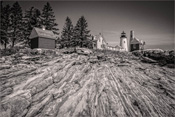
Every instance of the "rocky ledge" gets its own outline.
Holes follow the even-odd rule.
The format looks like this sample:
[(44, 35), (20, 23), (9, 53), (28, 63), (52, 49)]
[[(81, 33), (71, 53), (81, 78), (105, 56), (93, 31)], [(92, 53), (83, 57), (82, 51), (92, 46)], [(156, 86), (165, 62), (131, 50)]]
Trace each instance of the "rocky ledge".
[(159, 49), (150, 49), (146, 50), (142, 50), (131, 52), (135, 55), (139, 57), (141, 57), (139, 58), (143, 61), (141, 62), (152, 63), (156, 63), (160, 65), (161, 66), (166, 66), (170, 68), (175, 68), (175, 50), (166, 50), (166, 51)]
[(121, 52), (99, 51), (94, 51), (83, 49), (79, 49), (78, 51), (64, 50), (48, 50), (38, 49), (36, 50), (24, 49), (10, 56), (5, 56), (0, 59), (1, 66), (0, 67), (0, 87), (1, 91), (0, 96), (1, 99), (0, 104), (0, 116), (5, 117), (79, 117), (85, 116), (86, 117), (174, 117), (175, 113), (175, 73), (173, 68), (169, 68), (165, 66), (160, 66), (156, 64), (142, 62), (142, 60), (130, 53)]

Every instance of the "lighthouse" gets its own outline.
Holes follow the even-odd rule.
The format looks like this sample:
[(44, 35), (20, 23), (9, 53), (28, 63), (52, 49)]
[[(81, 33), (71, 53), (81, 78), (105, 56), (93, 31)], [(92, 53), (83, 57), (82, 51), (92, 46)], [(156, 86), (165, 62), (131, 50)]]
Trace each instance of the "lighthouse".
[(123, 31), (121, 34), (120, 41), (120, 46), (121, 46), (123, 50), (128, 51), (128, 43), (126, 35), (127, 34)]

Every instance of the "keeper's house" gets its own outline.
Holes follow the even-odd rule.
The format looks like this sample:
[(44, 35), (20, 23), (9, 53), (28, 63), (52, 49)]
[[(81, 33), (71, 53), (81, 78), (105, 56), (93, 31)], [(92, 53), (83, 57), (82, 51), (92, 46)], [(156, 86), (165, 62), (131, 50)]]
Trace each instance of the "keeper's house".
[(34, 27), (29, 37), (30, 40), (31, 38), (31, 49), (38, 48), (54, 49), (55, 49), (56, 43), (56, 39), (57, 39), (56, 35), (52, 32), (53, 31), (47, 30), (43, 27), (42, 29)]

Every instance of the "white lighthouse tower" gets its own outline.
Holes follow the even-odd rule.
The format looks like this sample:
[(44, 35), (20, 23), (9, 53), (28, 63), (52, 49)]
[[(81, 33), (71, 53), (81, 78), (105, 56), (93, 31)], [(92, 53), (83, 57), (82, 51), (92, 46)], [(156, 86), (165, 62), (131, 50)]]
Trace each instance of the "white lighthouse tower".
[(121, 34), (120, 41), (120, 45), (124, 51), (128, 51), (128, 43), (126, 35), (127, 34), (123, 31)]

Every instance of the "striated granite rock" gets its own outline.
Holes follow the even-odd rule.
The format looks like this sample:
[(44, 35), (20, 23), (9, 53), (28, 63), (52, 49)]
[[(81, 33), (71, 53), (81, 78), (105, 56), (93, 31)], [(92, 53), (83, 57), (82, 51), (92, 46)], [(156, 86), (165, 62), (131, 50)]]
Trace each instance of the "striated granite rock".
[[(155, 64), (157, 60), (153, 60), (147, 56), (142, 60), (130, 53), (106, 51), (100, 51), (98, 50), (94, 51), (81, 50), (78, 54), (74, 52), (73, 53), (65, 54), (67, 50), (44, 50), (41, 49), (37, 50), (33, 50), (32, 55), (30, 50), (22, 50), (17, 54), (22, 53), (21, 56), (14, 58), (18, 55), (6, 56), (0, 60), (3, 61), (0, 71), (0, 88), (1, 92), (0, 99), (0, 117), (76, 117), (83, 117), (81, 116), (90, 117), (174, 117), (175, 113), (175, 74), (174, 69)], [(143, 60), (150, 61), (149, 64), (141, 61)], [(87, 52), (83, 55), (83, 51)], [(13, 62), (16, 58), (17, 62)]]

